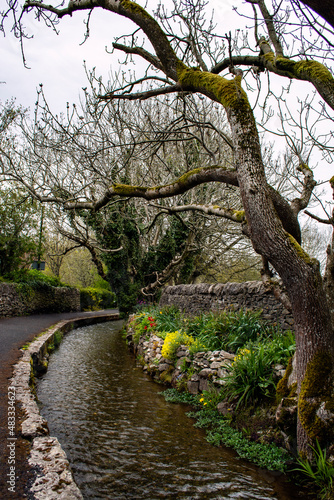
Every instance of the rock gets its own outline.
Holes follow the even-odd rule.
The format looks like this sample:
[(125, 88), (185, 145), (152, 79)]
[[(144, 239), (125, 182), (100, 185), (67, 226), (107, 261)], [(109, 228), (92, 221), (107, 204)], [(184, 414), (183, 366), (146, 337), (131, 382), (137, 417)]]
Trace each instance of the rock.
[(218, 369), (217, 373), (217, 377), (220, 378), (224, 378), (228, 373), (229, 372), (225, 369), (223, 368), (219, 368), (221, 369)]
[(281, 379), (284, 375), (285, 371), (285, 367), (283, 365), (279, 364), (278, 364), (273, 367), (273, 374), (276, 379)]
[(277, 408), (275, 415), (276, 423), (285, 429), (290, 428), (296, 428), (297, 410), (297, 397), (283, 397), (280, 403)]
[(170, 365), (166, 363), (158, 363), (160, 364), (156, 367), (158, 368), (159, 372), (161, 372), (165, 371), (169, 369)]
[(178, 359), (176, 363), (176, 368), (180, 369), (179, 368), (183, 365), (186, 364), (186, 366), (189, 366), (191, 364), (191, 360), (187, 357), (182, 357)]
[(210, 369), (215, 370), (223, 366), (224, 362), (222, 361), (215, 361), (210, 364)]
[(216, 408), (219, 413), (225, 416), (229, 414), (232, 414), (233, 409), (232, 411), (231, 404), (228, 402), (222, 402), (218, 404)]
[(199, 393), (199, 381), (191, 381), (191, 380), (187, 382), (187, 389), (189, 393), (195, 395)]
[(51, 500), (55, 499), (64, 500), (82, 500), (83, 496), (74, 481), (67, 458), (56, 437), (44, 436), (46, 437), (38, 437), (33, 440), (31, 452), (28, 461), (31, 466), (38, 470), (36, 478), (30, 489), (36, 500)]
[(209, 390), (209, 386), (208, 381), (207, 379), (201, 378), (199, 382), (199, 390), (200, 394), (201, 392)]
[(206, 378), (211, 378), (214, 373), (214, 371), (209, 368), (204, 368), (206, 369), (202, 369), (199, 373), (199, 376), (208, 379)]

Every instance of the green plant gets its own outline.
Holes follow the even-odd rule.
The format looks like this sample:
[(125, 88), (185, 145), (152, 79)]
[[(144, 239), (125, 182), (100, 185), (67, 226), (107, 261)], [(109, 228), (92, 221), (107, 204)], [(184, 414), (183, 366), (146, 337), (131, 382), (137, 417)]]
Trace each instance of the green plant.
[(317, 439), (316, 442), (316, 448), (312, 447), (314, 458), (313, 464), (308, 461), (310, 460), (298, 458), (297, 461), (300, 467), (293, 470), (301, 472), (311, 480), (319, 490), (319, 498), (322, 500), (329, 500), (333, 498), (334, 494), (333, 482), (334, 474), (334, 466), (326, 459), (326, 450), (322, 450)]
[(173, 388), (169, 388), (164, 391), (160, 393), (165, 399), (167, 402), (172, 403), (179, 403), (192, 405), (196, 407), (198, 407), (198, 397), (197, 395), (193, 395), (187, 392), (180, 392)]
[(228, 329), (228, 335), (222, 343), (222, 348), (226, 349), (227, 351), (235, 353), (249, 341), (255, 341), (258, 337), (263, 336), (267, 326), (261, 318), (262, 311), (247, 311), (241, 310), (235, 313), (233, 311), (226, 315), (226, 326)]
[(286, 470), (289, 459), (288, 453), (274, 444), (265, 444), (252, 442), (245, 438), (241, 432), (235, 429), (230, 426), (229, 418), (223, 417), (215, 410), (211, 408), (204, 407), (198, 411), (186, 413), (190, 417), (196, 419), (195, 427), (207, 429), (207, 441), (211, 444), (217, 446), (224, 445), (232, 448), (237, 452), (239, 456), (250, 461), (255, 464), (266, 469), (282, 471)]
[(262, 342), (266, 349), (271, 351), (272, 355), (272, 363), (282, 364), (286, 366), (289, 360), (293, 356), (296, 347), (295, 342), (295, 337), (292, 331), (289, 330), (285, 332), (277, 331), (270, 337)]
[(63, 333), (62, 333), (58, 331), (54, 335), (53, 341), (55, 348), (59, 346), (61, 342), (63, 337)]
[(68, 286), (61, 282), (59, 278), (54, 276), (50, 276), (40, 271), (31, 269), (31, 270), (22, 269), (15, 273), (14, 272), (13, 278), (16, 283), (28, 284), (32, 287), (40, 288), (43, 284), (55, 287), (64, 287)]
[(207, 409), (217, 410), (216, 409), (217, 405), (224, 399), (224, 396), (222, 391), (213, 386), (207, 390), (203, 391), (200, 397), (199, 402)]
[(238, 355), (234, 358), (234, 362), (227, 368), (229, 372), (225, 378), (225, 384), (222, 390), (224, 396), (230, 400), (237, 400), (237, 407), (257, 402), (262, 397), (271, 395), (275, 388), (272, 372), (272, 354), (261, 345), (256, 348), (244, 349), (238, 350)]
[(149, 312), (144, 312), (144, 311), (138, 314), (131, 320), (130, 325), (134, 330), (133, 341), (138, 344), (140, 337), (145, 333), (151, 332), (156, 329), (156, 321), (154, 316), (149, 314)]
[(154, 311), (155, 313), (157, 326), (156, 330), (159, 332), (171, 332), (179, 329), (181, 325), (184, 318), (180, 311), (177, 307), (173, 306), (165, 307), (158, 309)]
[(104, 288), (98, 288), (88, 287), (80, 290), (80, 299), (81, 309), (85, 311), (92, 311), (111, 308), (116, 306), (116, 297), (114, 293)]

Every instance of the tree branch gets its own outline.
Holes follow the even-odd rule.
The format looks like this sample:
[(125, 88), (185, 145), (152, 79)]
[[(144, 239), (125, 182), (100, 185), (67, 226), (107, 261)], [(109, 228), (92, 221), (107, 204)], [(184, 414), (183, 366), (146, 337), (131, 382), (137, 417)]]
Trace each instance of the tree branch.
[(167, 94), (182, 91), (182, 87), (177, 84), (170, 86), (136, 93), (132, 94), (131, 93), (127, 94), (114, 94), (113, 92), (102, 95), (97, 96), (100, 100), (109, 101), (114, 99), (123, 100), (144, 100), (155, 96)]
[(131, 54), (138, 55), (146, 60), (155, 67), (160, 70), (163, 71), (163, 65), (162, 65), (160, 60), (155, 56), (141, 47), (129, 47), (125, 45), (115, 42), (112, 44), (115, 49), (120, 50), (128, 54)]
[(313, 190), (317, 183), (314, 179), (313, 173), (311, 169), (305, 164), (301, 163), (298, 168), (299, 171), (303, 173), (304, 177), (303, 189), (300, 197), (295, 199), (291, 203), (291, 207), (296, 216), (297, 216), (300, 211), (308, 206)]
[(197, 204), (181, 205), (169, 207), (160, 207), (162, 206), (150, 203), (150, 206), (161, 209), (162, 212), (173, 213), (189, 211), (199, 211), (204, 213), (208, 215), (213, 215), (225, 218), (238, 223), (246, 223), (245, 214), (243, 210), (235, 210), (221, 207), (217, 205), (203, 205)]
[(184, 174), (174, 182), (170, 184), (155, 187), (135, 186), (120, 184), (113, 185), (107, 190), (102, 198), (95, 202), (63, 202), (65, 209), (71, 209), (78, 208), (98, 210), (107, 205), (112, 198), (116, 196), (127, 197), (142, 198), (147, 200), (151, 200), (169, 197), (181, 194), (198, 185), (208, 182), (224, 182), (228, 184), (237, 186), (238, 184), (235, 170), (229, 170), (220, 166), (212, 166), (195, 169)]

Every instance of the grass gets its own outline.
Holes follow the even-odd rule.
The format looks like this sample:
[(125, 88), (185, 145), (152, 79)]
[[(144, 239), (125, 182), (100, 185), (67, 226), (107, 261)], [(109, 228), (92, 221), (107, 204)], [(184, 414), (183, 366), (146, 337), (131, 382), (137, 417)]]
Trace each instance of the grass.
[(312, 463), (306, 459), (298, 459), (297, 461), (300, 466), (294, 470), (300, 472), (314, 485), (315, 485), (318, 491), (318, 498), (321, 500), (329, 500), (334, 498), (334, 489), (333, 485), (334, 471), (334, 465), (328, 461), (326, 455), (326, 450), (322, 450), (318, 441), (316, 441), (316, 447), (311, 447), (314, 454), (314, 459)]

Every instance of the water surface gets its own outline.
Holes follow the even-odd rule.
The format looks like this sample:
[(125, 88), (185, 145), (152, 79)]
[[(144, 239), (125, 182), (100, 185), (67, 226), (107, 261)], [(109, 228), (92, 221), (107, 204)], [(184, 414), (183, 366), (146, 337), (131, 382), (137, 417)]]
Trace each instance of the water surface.
[(51, 356), (48, 371), (37, 384), (37, 394), (42, 406), (41, 412), (48, 421), (51, 435), (57, 436), (67, 454), (76, 481), (85, 499), (140, 499), (147, 500), (180, 498), (185, 499), (209, 499), (292, 500), (298, 497), (295, 492), (279, 478), (264, 472), (237, 458), (233, 451), (211, 446), (205, 440), (204, 430), (193, 428), (193, 421), (186, 416), (187, 406), (167, 403), (159, 393), (164, 388), (149, 379), (136, 364), (134, 357), (130, 355), (119, 331), (122, 323), (118, 321), (89, 326), (75, 330), (65, 337), (59, 349)]

